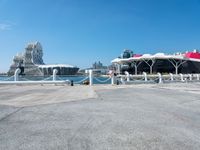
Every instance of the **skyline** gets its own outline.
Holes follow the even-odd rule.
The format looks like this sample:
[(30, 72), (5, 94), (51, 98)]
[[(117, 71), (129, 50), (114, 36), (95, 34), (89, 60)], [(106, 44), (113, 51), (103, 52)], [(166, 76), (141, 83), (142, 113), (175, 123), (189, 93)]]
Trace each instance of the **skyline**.
[(109, 65), (111, 60), (119, 56), (124, 48), (130, 49), (139, 54), (148, 53), (152, 54), (160, 52), (169, 53), (173, 53), (179, 51), (183, 52), (187, 50), (200, 49), (200, 18), (199, 14), (200, 6), (200, 0), (150, 0), (97, 0), (96, 1), (88, 0), (83, 1), (79, 0), (59, 0), (55, 1), (43, 0), (34, 0), (30, 1), (20, 0), (0, 0), (0, 49), (1, 53), (0, 58), (0, 72), (7, 72), (12, 61), (12, 57), (19, 52), (23, 52), (26, 45), (31, 42), (39, 41), (42, 45), (44, 54), (43, 59), (46, 64), (69, 64), (84, 68), (91, 67), (95, 61), (100, 61), (105, 65)]

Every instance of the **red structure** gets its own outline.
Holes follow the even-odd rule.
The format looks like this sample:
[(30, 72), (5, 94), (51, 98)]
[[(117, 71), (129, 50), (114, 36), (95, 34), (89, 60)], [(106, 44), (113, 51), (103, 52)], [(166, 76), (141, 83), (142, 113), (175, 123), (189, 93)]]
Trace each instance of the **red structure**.
[(189, 58), (200, 59), (200, 53), (198, 52), (187, 52), (186, 54), (185, 52), (185, 57)]

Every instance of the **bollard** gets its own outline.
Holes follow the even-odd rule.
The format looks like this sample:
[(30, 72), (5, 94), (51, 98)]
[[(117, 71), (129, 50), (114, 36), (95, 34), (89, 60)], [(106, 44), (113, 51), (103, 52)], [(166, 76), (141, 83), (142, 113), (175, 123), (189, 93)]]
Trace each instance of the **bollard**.
[(119, 80), (118, 81), (117, 79), (116, 84), (119, 85)]
[(200, 80), (199, 75), (200, 74), (196, 74), (197, 80)]
[(170, 77), (170, 80), (173, 81), (174, 79), (173, 78), (173, 74), (171, 73), (169, 73)]
[(129, 72), (125, 71), (126, 79), (127, 77), (127, 82), (131, 81), (130, 80), (130, 76)]
[(71, 82), (71, 86), (74, 86), (74, 83), (72, 79)]
[(15, 71), (14, 77), (14, 81), (18, 81), (18, 78), (19, 74), (21, 71), (18, 67)]
[(182, 82), (184, 82), (183, 76), (184, 75), (180, 73), (180, 77)]
[(113, 73), (111, 76), (111, 85), (114, 85), (115, 83), (115, 75)]
[(58, 72), (57, 68), (56, 70), (55, 68), (53, 71), (53, 81), (56, 81), (56, 75)]
[(157, 83), (162, 83), (162, 75), (159, 73), (157, 73), (159, 78), (159, 82)]
[(147, 80), (147, 73), (145, 72), (143, 72), (144, 78), (146, 82)]
[(192, 82), (192, 74), (188, 74), (190, 82), (191, 80)]
[(93, 84), (93, 70), (90, 69), (89, 72), (89, 83), (91, 87)]

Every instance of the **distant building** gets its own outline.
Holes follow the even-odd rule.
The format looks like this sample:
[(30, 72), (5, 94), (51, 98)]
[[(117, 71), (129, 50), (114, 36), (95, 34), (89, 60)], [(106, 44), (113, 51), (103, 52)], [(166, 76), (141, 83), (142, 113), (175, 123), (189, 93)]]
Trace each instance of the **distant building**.
[(125, 49), (121, 55), (121, 57), (116, 58), (110, 62), (114, 65), (116, 66), (116, 73), (120, 74), (124, 74), (126, 70), (128, 73), (133, 74), (141, 74), (144, 72), (151, 74), (161, 73), (165, 74), (166, 73), (172, 73), (177, 74), (181, 73), (185, 74), (192, 73), (200, 73), (200, 52), (196, 49), (192, 51), (187, 51), (183, 53), (178, 52), (174, 54), (170, 54), (158, 53), (152, 55), (150, 54), (133, 54), (132, 50), (127, 50)]
[(13, 63), (12, 63), (8, 72), (8, 75), (13, 75), (16, 69), (19, 68), (21, 69), (21, 74), (30, 75), (42, 75), (40, 76), (47, 75), (52, 75), (53, 73), (53, 69), (57, 69), (58, 71), (57, 75), (72, 75), (76, 74), (79, 69), (79, 68), (69, 65), (63, 64), (45, 65), (43, 61), (43, 50), (41, 45), (40, 42), (34, 42), (36, 43), (31, 43), (27, 45), (24, 52), (20, 53), (13, 57)]
[(93, 64), (91, 69), (93, 69), (93, 72), (96, 74), (101, 74), (99, 75), (103, 74), (103, 75), (108, 73), (108, 67), (107, 66), (103, 66), (103, 64), (99, 61), (97, 62), (96, 62)]

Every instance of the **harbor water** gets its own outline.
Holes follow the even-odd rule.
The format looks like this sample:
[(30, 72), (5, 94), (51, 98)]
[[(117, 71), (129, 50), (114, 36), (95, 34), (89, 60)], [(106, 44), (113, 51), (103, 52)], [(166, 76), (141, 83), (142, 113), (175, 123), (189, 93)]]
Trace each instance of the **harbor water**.
[[(89, 81), (89, 80), (88, 76), (56, 76), (56, 80), (62, 81), (61, 80), (65, 81), (67, 80), (72, 81), (76, 84), (83, 84), (84, 81)], [(53, 80), (53, 76), (19, 76), (19, 81), (49, 81)], [(111, 81), (110, 77), (104, 77), (98, 76), (94, 76), (93, 79), (93, 83), (96, 84), (110, 84), (111, 82)], [(0, 81), (14, 81), (14, 76), (0, 76)]]

